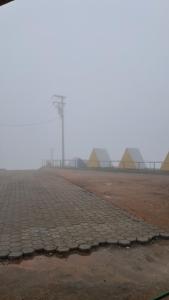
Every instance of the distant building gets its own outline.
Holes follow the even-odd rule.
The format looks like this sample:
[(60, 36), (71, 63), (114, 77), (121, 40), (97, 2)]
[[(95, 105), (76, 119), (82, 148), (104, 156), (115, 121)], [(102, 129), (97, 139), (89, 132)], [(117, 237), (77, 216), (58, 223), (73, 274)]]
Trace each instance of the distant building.
[(161, 170), (165, 171), (169, 171), (169, 153), (168, 153), (163, 163), (162, 162)]
[(100, 168), (98, 167), (102, 168), (109, 167), (111, 166), (111, 160), (109, 155), (106, 149), (98, 148), (94, 148), (91, 154), (87, 163), (87, 166), (93, 168), (91, 167), (96, 168)]
[(140, 149), (134, 148), (127, 148), (125, 151), (119, 164), (119, 168), (128, 169), (145, 169), (146, 167), (145, 163), (141, 154), (139, 150)]
[(8, 3), (12, 1), (15, 1), (13, 0), (0, 0), (0, 6), (1, 6)]
[(70, 162), (69, 160), (68, 167), (77, 168), (85, 168), (86, 166), (86, 165), (85, 161), (80, 158), (77, 157), (73, 158)]

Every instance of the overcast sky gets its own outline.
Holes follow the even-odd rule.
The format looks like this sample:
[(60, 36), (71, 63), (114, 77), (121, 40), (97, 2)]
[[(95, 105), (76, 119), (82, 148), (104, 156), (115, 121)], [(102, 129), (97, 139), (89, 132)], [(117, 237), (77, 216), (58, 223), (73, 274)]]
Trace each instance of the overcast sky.
[(49, 0), (16, 0), (10, 4), (0, 8), (0, 144), (0, 168), (18, 169), (40, 167), (42, 159), (50, 157), (50, 149), (55, 148), (55, 158), (60, 157), (59, 142), (59, 120), (39, 126), (25, 127), (6, 127), (1, 125), (42, 122), (54, 119), (57, 113), (52, 104), (51, 95), (56, 94), (62, 94), (68, 97), (65, 111), (66, 141), (66, 158), (77, 156), (87, 159), (93, 147), (106, 147), (112, 159), (116, 161), (120, 159), (126, 147), (137, 147), (141, 150), (145, 160), (163, 160), (169, 149), (169, 0)]

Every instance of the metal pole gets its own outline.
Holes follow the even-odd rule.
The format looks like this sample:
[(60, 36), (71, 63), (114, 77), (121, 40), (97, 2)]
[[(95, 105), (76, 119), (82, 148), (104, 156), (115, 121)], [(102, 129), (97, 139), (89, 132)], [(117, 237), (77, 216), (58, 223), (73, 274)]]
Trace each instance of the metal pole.
[(62, 116), (61, 115), (62, 121), (62, 167), (64, 167), (65, 161), (65, 146), (64, 131), (64, 99), (62, 96), (61, 100), (61, 104)]
[(51, 147), (50, 152), (51, 166), (55, 166), (53, 165), (54, 163), (54, 149), (52, 148)]

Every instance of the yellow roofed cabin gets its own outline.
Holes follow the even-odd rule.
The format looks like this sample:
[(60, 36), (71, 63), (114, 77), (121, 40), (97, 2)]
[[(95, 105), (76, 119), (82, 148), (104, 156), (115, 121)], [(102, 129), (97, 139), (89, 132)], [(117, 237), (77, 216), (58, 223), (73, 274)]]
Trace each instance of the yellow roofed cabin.
[(140, 149), (134, 148), (127, 148), (125, 151), (119, 164), (119, 168), (126, 169), (145, 169), (146, 167), (145, 163), (144, 162), (143, 158), (139, 150)]
[(169, 171), (169, 153), (168, 153), (163, 163), (162, 162), (161, 170), (165, 171)]
[(91, 168), (103, 168), (110, 167), (111, 165), (111, 160), (109, 155), (107, 151), (105, 150), (107, 149), (98, 148), (94, 148), (90, 156), (88, 161), (87, 166)]

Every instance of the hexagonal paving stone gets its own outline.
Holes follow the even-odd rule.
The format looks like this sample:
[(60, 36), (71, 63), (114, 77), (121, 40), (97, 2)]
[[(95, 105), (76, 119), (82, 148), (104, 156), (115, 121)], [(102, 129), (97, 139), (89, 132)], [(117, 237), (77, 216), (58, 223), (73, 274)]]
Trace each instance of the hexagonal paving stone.
[(69, 248), (65, 247), (58, 247), (56, 251), (61, 254), (66, 254), (71, 250)]
[[(131, 215), (124, 210), (116, 207), (111, 203), (101, 199), (92, 193), (87, 193), (84, 190), (49, 171), (42, 170), (38, 171), (15, 172), (10, 176), (4, 174), (5, 178), (1, 195), (0, 224), (3, 233), (0, 237), (0, 258), (5, 258), (9, 255), (9, 259), (16, 259), (28, 255), (44, 252), (50, 253), (56, 251), (57, 254), (67, 254), (73, 250), (77, 249), (82, 252), (88, 251), (93, 247), (112, 245), (120, 245), (126, 247), (137, 240), (138, 243), (145, 243), (153, 238), (158, 237), (159, 233), (159, 229)], [(160, 237), (165, 239), (169, 239), (169, 234), (161, 230)]]
[(9, 253), (9, 254), (8, 258), (12, 260), (18, 259), (22, 257), (23, 255), (23, 254), (20, 250), (20, 253), (18, 250), (17, 252), (13, 252)]
[(30, 256), (34, 254), (34, 249), (32, 248), (23, 248), (22, 252), (23, 250), (23, 255), (26, 256)]
[(118, 240), (114, 239), (111, 239), (111, 238), (107, 240), (107, 243), (113, 245), (117, 245), (118, 244)]
[(149, 236), (140, 236), (142, 237), (138, 237), (137, 240), (139, 243), (144, 244), (148, 243), (150, 241)]
[(130, 241), (128, 240), (119, 240), (118, 243), (119, 245), (125, 247), (130, 246)]
[(51, 253), (56, 252), (56, 247), (52, 245), (47, 245), (44, 247), (44, 251), (48, 253), (51, 252)]
[(4, 259), (8, 258), (9, 252), (8, 250), (4, 251), (0, 250), (0, 259)]
[(82, 244), (79, 246), (79, 250), (82, 251), (90, 251), (91, 249), (91, 245), (86, 244)]
[(160, 232), (160, 237), (162, 237), (164, 239), (169, 239), (169, 233), (165, 232)]

